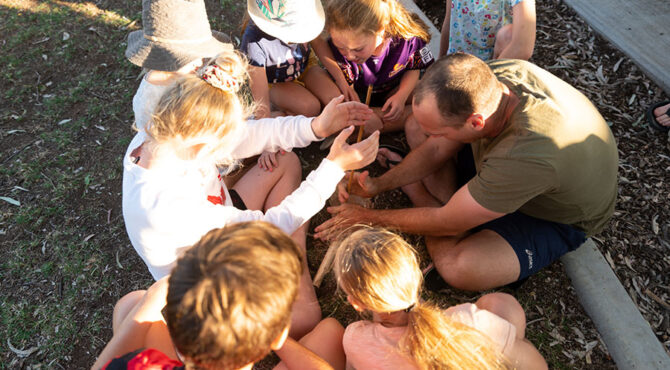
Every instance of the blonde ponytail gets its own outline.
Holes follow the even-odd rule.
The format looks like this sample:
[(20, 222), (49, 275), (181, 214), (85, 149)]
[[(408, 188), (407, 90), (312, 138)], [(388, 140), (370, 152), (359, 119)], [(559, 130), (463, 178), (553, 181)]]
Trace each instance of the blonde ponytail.
[(326, 29), (352, 30), (374, 35), (383, 29), (386, 37), (399, 37), (405, 39), (418, 37), (429, 43), (431, 37), (428, 28), (418, 15), (409, 12), (396, 0), (326, 0), (324, 6), (326, 14)]
[(502, 354), (497, 351), (493, 350), (494, 346), (490, 339), (478, 331), (446, 316), (437, 306), (428, 302), (423, 303), (419, 302), (410, 312), (408, 320), (408, 329), (399, 344), (400, 351), (413, 359), (420, 369), (483, 369), (490, 370), (507, 368)]
[(413, 248), (397, 235), (387, 230), (362, 226), (338, 243), (334, 269), (340, 288), (353, 299), (372, 312), (387, 313), (405, 310), (409, 313), (407, 330), (398, 344), (399, 352), (415, 361), (416, 365), (421, 369), (503, 369), (507, 367), (502, 354), (497, 351), (490, 339), (475, 329), (449, 318), (435, 304), (420, 301), (422, 276), (417, 257)]

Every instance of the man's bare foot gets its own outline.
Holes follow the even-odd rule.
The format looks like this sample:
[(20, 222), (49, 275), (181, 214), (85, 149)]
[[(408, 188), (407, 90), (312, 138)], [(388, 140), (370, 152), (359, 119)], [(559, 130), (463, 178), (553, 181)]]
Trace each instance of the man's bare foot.
[(654, 110), (654, 115), (656, 119), (657, 122), (661, 125), (666, 127), (670, 127), (670, 103), (665, 105), (658, 107)]
[(377, 156), (377, 160), (380, 165), (384, 168), (392, 168), (403, 160), (406, 153), (402, 149), (386, 145), (380, 145)]
[(646, 113), (646, 118), (648, 123), (651, 128), (661, 132), (668, 132), (670, 129), (670, 101), (664, 101), (655, 104), (648, 109)]

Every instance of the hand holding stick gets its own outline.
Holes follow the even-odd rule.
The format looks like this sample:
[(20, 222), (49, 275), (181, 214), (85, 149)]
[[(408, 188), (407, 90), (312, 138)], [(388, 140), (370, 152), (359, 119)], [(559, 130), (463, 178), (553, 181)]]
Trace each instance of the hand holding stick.
[[(323, 279), (327, 273), (331, 270), (336, 251), (335, 244), (331, 243), (327, 250), (326, 254), (319, 267), (313, 281), (313, 286), (319, 287)], [(368, 87), (366, 95), (365, 104), (369, 106), (372, 92), (373, 90), (373, 86), (371, 83)], [(359, 143), (362, 139), (364, 129), (364, 125), (359, 126), (357, 139), (356, 143)], [(347, 192), (349, 193), (351, 190), (352, 182), (354, 177), (352, 171), (349, 175), (347, 186)]]
[[(373, 90), (373, 86), (371, 83), (368, 87), (366, 95), (365, 104), (369, 106), (372, 92)], [(356, 143), (359, 143), (362, 139), (364, 129), (364, 125), (360, 125), (362, 126), (359, 126), (358, 134)], [(353, 178), (353, 172), (350, 172), (347, 187), (347, 192), (350, 192), (352, 184)]]

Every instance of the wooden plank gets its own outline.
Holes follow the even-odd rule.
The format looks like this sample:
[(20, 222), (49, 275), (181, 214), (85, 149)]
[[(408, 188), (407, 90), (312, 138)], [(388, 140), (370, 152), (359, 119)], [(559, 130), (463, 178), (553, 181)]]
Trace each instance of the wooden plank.
[(596, 31), (631, 58), (647, 76), (657, 83), (666, 93), (670, 94), (670, 22), (668, 18), (670, 14), (670, 0), (640, 0), (636, 1), (612, 0), (564, 0), (572, 8)]

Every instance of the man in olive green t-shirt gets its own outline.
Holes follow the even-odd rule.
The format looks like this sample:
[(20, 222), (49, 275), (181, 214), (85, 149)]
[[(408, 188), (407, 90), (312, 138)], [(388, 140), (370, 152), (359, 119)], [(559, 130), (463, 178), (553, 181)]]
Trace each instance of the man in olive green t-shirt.
[[(396, 166), (378, 178), (368, 177), (366, 172), (356, 175), (357, 183), (351, 192), (368, 197), (400, 186), (417, 208), (393, 210), (371, 210), (348, 204), (328, 209), (335, 216), (316, 228), (316, 237), (325, 237), (335, 229), (356, 222), (371, 223), (425, 236), (427, 247), (439, 275), (452, 286), (468, 290), (483, 290), (507, 284), (525, 278), (582, 244), (586, 237), (601, 231), (613, 212), (617, 193), (618, 154), (615, 141), (606, 123), (591, 102), (573, 87), (546, 71), (528, 62), (517, 60), (497, 60), (486, 63), (468, 54), (452, 54), (437, 61), (427, 72), (414, 91), (413, 116), (406, 124), (407, 139), (412, 151)], [(398, 154), (380, 148), (381, 159), (399, 160)]]

